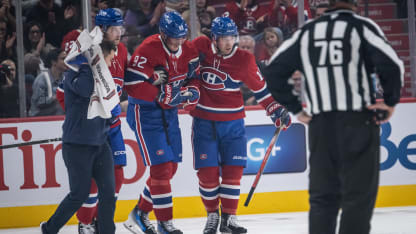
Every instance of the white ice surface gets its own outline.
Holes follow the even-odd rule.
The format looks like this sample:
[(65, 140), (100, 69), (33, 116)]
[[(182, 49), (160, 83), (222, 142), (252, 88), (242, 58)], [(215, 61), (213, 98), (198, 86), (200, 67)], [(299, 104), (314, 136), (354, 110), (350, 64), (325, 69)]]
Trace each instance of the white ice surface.
[[(240, 224), (244, 226), (248, 229), (248, 233), (253, 234), (307, 234), (307, 212), (294, 212), (292, 213), (278, 213), (270, 214), (248, 215), (241, 215), (238, 219)], [(372, 227), (371, 234), (416, 234), (416, 205), (409, 207), (402, 207), (380, 208), (375, 209), (374, 215), (372, 221)], [(188, 219), (176, 219), (174, 222), (176, 227), (180, 228), (185, 234), (201, 234), (206, 218), (190, 218)], [(41, 233), (39, 227), (34, 228), (0, 229), (0, 234), (37, 234)], [(77, 234), (77, 225), (68, 225), (61, 229), (60, 234)], [(131, 234), (121, 223), (117, 223), (116, 234)]]

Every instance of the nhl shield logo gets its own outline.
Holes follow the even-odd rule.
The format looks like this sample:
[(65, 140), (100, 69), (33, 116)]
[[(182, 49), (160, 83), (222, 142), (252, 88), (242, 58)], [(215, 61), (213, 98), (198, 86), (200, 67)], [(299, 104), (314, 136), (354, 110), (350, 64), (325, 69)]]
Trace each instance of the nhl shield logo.
[(227, 74), (212, 67), (203, 67), (201, 70), (201, 75), (204, 82), (202, 84), (205, 88), (213, 90), (223, 90), (225, 87), (224, 81), (225, 82), (227, 78)]

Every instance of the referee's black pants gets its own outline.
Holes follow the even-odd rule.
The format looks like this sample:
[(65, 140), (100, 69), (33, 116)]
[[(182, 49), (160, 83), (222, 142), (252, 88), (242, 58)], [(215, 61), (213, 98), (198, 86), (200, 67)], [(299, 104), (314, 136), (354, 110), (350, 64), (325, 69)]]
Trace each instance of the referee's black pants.
[(322, 113), (314, 116), (309, 124), (310, 173), (309, 192), (310, 196), (309, 229), (309, 234), (335, 234), (338, 211), (342, 210), (339, 232), (341, 234), (368, 234), (370, 230), (370, 222), (377, 195), (379, 176), (380, 127), (374, 123), (371, 112), (332, 112)]

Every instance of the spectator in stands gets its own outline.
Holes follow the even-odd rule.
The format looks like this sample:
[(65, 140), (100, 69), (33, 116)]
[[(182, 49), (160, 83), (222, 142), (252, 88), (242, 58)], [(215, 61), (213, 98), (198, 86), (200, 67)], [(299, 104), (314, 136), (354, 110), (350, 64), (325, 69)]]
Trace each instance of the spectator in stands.
[(228, 16), (236, 22), (240, 35), (254, 35), (258, 33), (263, 31), (265, 22), (265, 18), (267, 15), (270, 7), (266, 4), (258, 4), (256, 0), (235, 0), (230, 2), (226, 4), (226, 8), (224, 16)]
[[(213, 7), (207, 5), (207, 1), (205, 0), (197, 0), (196, 3), (197, 11), (198, 23), (197, 27), (199, 27), (199, 31), (198, 36), (202, 35), (203, 34), (209, 37), (211, 36), (211, 24), (216, 15), (215, 10)], [(187, 10), (182, 13), (182, 16), (189, 26), (190, 24), (190, 10)]]
[(161, 16), (165, 11), (165, 5), (164, 1), (140, 0), (129, 0), (131, 1), (129, 5), (124, 19), (127, 32), (128, 35), (135, 34), (139, 34), (144, 38), (159, 32), (159, 28), (158, 23)]
[(16, 67), (14, 62), (10, 59), (5, 59), (7, 60), (2, 61), (0, 65), (0, 118), (17, 117), (19, 116), (19, 98), (18, 87), (16, 79)]
[(26, 16), (26, 22), (35, 21), (39, 22), (42, 26), (46, 34), (46, 43), (49, 43), (55, 47), (59, 47), (62, 40), (63, 35), (72, 29), (71, 27), (77, 27), (71, 25), (64, 20), (69, 19), (74, 16), (74, 11), (70, 10), (70, 6), (66, 9), (61, 8), (58, 4), (54, 3), (54, 0), (39, 0), (39, 2), (30, 8)]
[(65, 34), (62, 35), (64, 35), (68, 32), (74, 29), (80, 28), (82, 25), (82, 15), (81, 0), (62, 0), (62, 9), (64, 9), (65, 26), (64, 27)]
[(14, 6), (11, 5), (11, 0), (1, 0), (0, 5), (0, 18), (1, 18), (6, 21), (13, 31), (15, 31), (16, 20), (14, 15), (15, 11)]
[(30, 53), (40, 58), (41, 55), (43, 55), (47, 54), (50, 50), (54, 48), (51, 44), (47, 43), (46, 42), (46, 37), (45, 33), (42, 28), (41, 24), (35, 21), (30, 21), (32, 22), (27, 23), (26, 27), (24, 31), (24, 40), (23, 38), (25, 53)]
[(294, 87), (292, 91), (294, 94), (295, 95), (299, 97), (300, 100), (302, 97), (302, 73), (299, 71), (295, 71), (292, 75), (292, 76), (288, 81), (289, 84), (293, 85), (293, 87)]
[[(298, 0), (274, 0), (269, 8), (270, 9), (266, 17), (265, 16), (265, 21), (267, 21), (267, 26), (278, 27), (283, 31), (284, 38), (289, 38), (292, 33), (298, 28), (298, 10), (297, 6), (298, 4)], [(304, 0), (304, 11), (305, 21), (312, 18), (311, 10), (310, 9), (308, 0)]]
[(165, 6), (165, 10), (168, 11), (175, 11), (179, 13), (183, 13), (185, 11), (189, 9), (189, 1), (187, 0), (165, 0), (166, 5)]
[(15, 44), (16, 37), (16, 33), (13, 31), (11, 29), (7, 23), (4, 19), (0, 19), (0, 61), (2, 61), (6, 59), (11, 59), (16, 61)]
[(249, 35), (244, 35), (239, 38), (239, 48), (240, 48), (249, 52), (252, 54), (254, 54), (255, 53), (255, 49), (256, 43), (253, 37)]
[(282, 31), (278, 28), (268, 27), (264, 29), (264, 30), (262, 38), (258, 44), (258, 46), (256, 52), (256, 57), (259, 62), (264, 63), (269, 59), (278, 48), (283, 41), (284, 40)]
[(61, 81), (63, 77), (63, 73), (67, 68), (64, 62), (64, 60), (66, 53), (59, 48), (51, 50), (47, 55), (45, 59), (45, 65), (49, 70), (40, 74), (35, 80), (33, 84), (33, 94), (31, 100), (31, 106), (29, 114), (31, 116), (60, 115), (58, 114), (64, 114), (64, 113), (58, 102), (56, 98), (56, 90), (60, 81)]
[[(256, 43), (253, 37), (249, 35), (244, 35), (239, 38), (239, 43), (238, 47), (243, 50), (245, 50), (249, 52), (254, 55), (254, 54)], [(241, 91), (243, 96), (244, 104), (245, 105), (256, 105), (257, 103), (253, 93), (244, 83), (240, 88)]]
[(29, 111), (31, 101), (30, 100), (32, 96), (33, 93), (32, 88), (33, 82), (40, 72), (40, 65), (41, 61), (39, 57), (31, 53), (27, 53), (24, 57), (25, 80), (25, 81), (27, 110), (28, 109)]
[(324, 12), (329, 8), (329, 4), (327, 3), (323, 3), (318, 5), (317, 5), (315, 10), (315, 14), (314, 18), (318, 18), (323, 15)]

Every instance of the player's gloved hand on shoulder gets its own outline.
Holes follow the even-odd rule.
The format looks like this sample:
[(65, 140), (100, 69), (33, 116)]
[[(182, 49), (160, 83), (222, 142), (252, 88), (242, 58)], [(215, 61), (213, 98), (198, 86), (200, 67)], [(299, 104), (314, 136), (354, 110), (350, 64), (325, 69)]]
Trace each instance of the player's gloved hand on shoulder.
[(163, 84), (167, 82), (169, 77), (169, 75), (166, 69), (162, 66), (156, 66), (154, 69), (153, 75), (154, 77), (154, 81), (151, 83), (156, 86), (157, 85)]
[(181, 95), (181, 91), (180, 87), (175, 87), (171, 84), (162, 84), (160, 88), (160, 91), (158, 96), (157, 99), (159, 103), (170, 106), (170, 107), (174, 107), (182, 103), (183, 100)]
[(199, 89), (195, 86), (187, 86), (181, 88), (181, 94), (183, 101), (182, 100), (183, 108), (184, 109), (188, 111), (195, 109), (196, 106), (199, 100), (200, 94), (200, 93)]
[(267, 106), (266, 110), (267, 114), (272, 120), (277, 129), (278, 128), (282, 126), (283, 126), (283, 130), (286, 130), (291, 124), (291, 118), (286, 108), (279, 104), (275, 102), (272, 103)]

